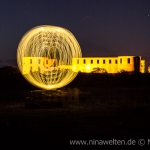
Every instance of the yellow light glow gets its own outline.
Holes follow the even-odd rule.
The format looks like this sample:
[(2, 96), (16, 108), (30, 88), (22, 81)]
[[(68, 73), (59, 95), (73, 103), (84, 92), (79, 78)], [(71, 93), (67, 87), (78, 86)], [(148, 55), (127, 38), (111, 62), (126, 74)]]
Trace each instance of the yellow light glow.
[(145, 60), (141, 60), (140, 65), (140, 71), (141, 73), (145, 73)]
[[(85, 72), (89, 73), (92, 72), (105, 73), (105, 72), (110, 73), (117, 73), (122, 71), (133, 72), (135, 70), (135, 66), (138, 67), (140, 72), (143, 73), (145, 72), (145, 60), (141, 60), (141, 56), (118, 56), (116, 57), (87, 57), (77, 58), (73, 58), (72, 63), (73, 66), (76, 66), (76, 69), (73, 69), (73, 71), (78, 72)], [(140, 66), (139, 67), (139, 62), (142, 65)]]
[(17, 60), (18, 66), (23, 76), (32, 84), (43, 89), (45, 89), (49, 90), (59, 88), (64, 86), (71, 82), (76, 76), (78, 72), (73, 72), (71, 67), (72, 63), (72, 58), (78, 58), (82, 57), (81, 50), (79, 45), (76, 39), (71, 32), (63, 28), (54, 26), (39, 26), (32, 29), (25, 34), (21, 40), (18, 47), (17, 54)]
[(89, 63), (86, 67), (86, 72), (91, 72), (91, 68)]
[(150, 66), (148, 66), (148, 73), (150, 73)]

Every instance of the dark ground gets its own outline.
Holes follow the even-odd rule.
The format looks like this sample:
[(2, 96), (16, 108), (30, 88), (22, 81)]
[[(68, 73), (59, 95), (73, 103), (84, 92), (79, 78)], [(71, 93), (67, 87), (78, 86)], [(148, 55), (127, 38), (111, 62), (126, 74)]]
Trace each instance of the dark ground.
[(23, 78), (21, 74), (11, 71), (9, 67), (0, 71), (0, 81), (1, 85), (0, 90), (1, 95), (0, 102), (0, 139), (1, 143), (0, 148), (5, 149), (1, 146), (9, 147), (20, 146), (27, 149), (35, 149), (39, 148), (41, 149), (50, 148), (53, 146), (69, 146), (69, 140), (97, 140), (116, 139), (120, 140), (139, 139), (150, 139), (150, 130), (149, 132), (150, 124), (150, 74), (135, 74), (131, 75), (123, 74), (114, 75), (88, 74), (80, 74), (68, 85), (65, 87), (70, 89), (79, 88), (79, 98), (75, 101), (63, 101), (63, 105), (61, 108), (35, 109), (30, 109), (25, 107), (25, 97), (28, 96), (29, 91), (38, 89), (31, 85)]

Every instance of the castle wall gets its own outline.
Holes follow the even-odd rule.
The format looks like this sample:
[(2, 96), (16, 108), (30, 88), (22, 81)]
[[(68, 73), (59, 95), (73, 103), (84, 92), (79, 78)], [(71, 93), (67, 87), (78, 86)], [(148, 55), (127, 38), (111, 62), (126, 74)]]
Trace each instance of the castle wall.
[(134, 56), (118, 56), (118, 72), (125, 71), (131, 72), (134, 71)]
[(145, 73), (145, 60), (141, 60), (140, 65), (140, 71), (141, 73)]
[(73, 58), (72, 61), (72, 65), (62, 65), (62, 62), (59, 66), (59, 62), (55, 59), (51, 59), (43, 57), (24, 57), (23, 59), (22, 66), (23, 64), (22, 70), (23, 74), (28, 74), (31, 70), (32, 72), (41, 71), (39, 72), (44, 73), (47, 71), (51, 71), (55, 69), (70, 69), (75, 72), (84, 72), (89, 73), (94, 71), (98, 71), (99, 73), (103, 72), (112, 73), (116, 73), (124, 71), (132, 72), (135, 71), (136, 62), (135, 61), (136, 59), (134, 58), (139, 58), (140, 63), (139, 67), (139, 71), (143, 73), (145, 72), (145, 60), (141, 60), (141, 55), (140, 57), (130, 56), (120, 56), (116, 57), (93, 57), (77, 58)]

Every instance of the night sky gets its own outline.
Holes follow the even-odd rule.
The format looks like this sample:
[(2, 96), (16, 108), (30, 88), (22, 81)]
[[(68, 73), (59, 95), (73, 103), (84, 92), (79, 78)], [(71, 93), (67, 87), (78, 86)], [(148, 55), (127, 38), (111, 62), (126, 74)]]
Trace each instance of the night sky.
[(96, 57), (105, 56), (128, 55), (140, 55), (150, 64), (150, 0), (1, 0), (0, 3), (0, 60), (11, 59), (16, 59), (16, 55), (18, 44), (22, 37), (27, 31), (36, 26), (43, 25), (53, 25), (62, 27), (67, 29), (71, 31), (74, 35), (78, 41), (81, 47), (83, 57), (92, 56), (98, 56)]

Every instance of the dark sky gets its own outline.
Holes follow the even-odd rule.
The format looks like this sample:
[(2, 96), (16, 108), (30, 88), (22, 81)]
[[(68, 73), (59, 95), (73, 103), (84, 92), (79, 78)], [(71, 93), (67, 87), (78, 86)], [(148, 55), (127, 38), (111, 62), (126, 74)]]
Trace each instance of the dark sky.
[(16, 59), (16, 54), (18, 45), (20, 40), (25, 33), (30, 29), (36, 26), (43, 25), (54, 25), (66, 28), (72, 32), (78, 41), (81, 47), (83, 56), (94, 56), (127, 55), (142, 55), (146, 60), (150, 62), (149, 58), (150, 54), (150, 0), (1, 0), (0, 3), (0, 59)]

